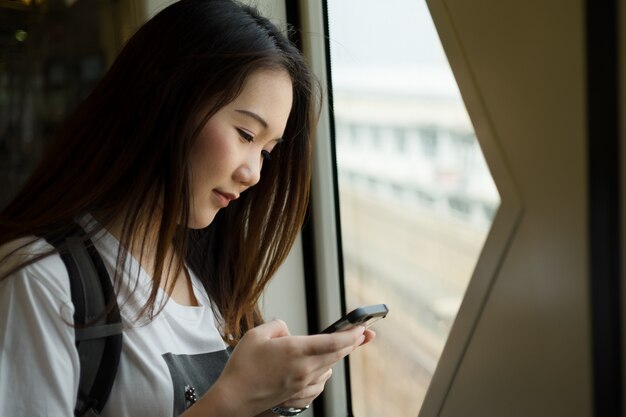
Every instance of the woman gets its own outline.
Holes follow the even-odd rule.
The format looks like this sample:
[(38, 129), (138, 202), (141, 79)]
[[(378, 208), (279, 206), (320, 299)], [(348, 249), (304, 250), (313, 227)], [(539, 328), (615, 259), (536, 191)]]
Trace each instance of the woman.
[(108, 416), (252, 416), (305, 407), (321, 393), (335, 363), (375, 335), (362, 328), (330, 335), (291, 337), (283, 321), (264, 323), (256, 302), (288, 252), (302, 224), (306, 212), (311, 166), (311, 132), (315, 120), (314, 87), (311, 74), (299, 53), (273, 25), (254, 10), (228, 0), (180, 0), (154, 17), (132, 37), (102, 81), (62, 128), (31, 179), (0, 216), (0, 332), (3, 350), (0, 359), (0, 415), (70, 415), (75, 405), (80, 365), (74, 343), (73, 309), (67, 271), (57, 251), (45, 241), (71, 229), (76, 221), (92, 240), (112, 279), (124, 323), (122, 356), (112, 391), (101, 415)]

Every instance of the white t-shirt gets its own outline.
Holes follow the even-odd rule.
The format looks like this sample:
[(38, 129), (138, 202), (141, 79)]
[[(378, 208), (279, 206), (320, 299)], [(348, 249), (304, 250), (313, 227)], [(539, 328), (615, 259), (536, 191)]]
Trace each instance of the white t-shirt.
[[(133, 320), (138, 306), (143, 305), (152, 280), (129, 254), (122, 284), (115, 285), (124, 327), (121, 358), (112, 392), (101, 415), (107, 417), (176, 416), (190, 405), (185, 399), (185, 391), (192, 386), (198, 398), (210, 387), (220, 374), (228, 358), (227, 350), (218, 330), (219, 322), (213, 314), (210, 301), (200, 282), (192, 275), (193, 291), (200, 305), (195, 307), (179, 305), (171, 299), (166, 302), (161, 312), (150, 322)], [(56, 254), (44, 258), (15, 272), (0, 282), (0, 416), (72, 416), (77, 394), (80, 364), (74, 342), (73, 307), (67, 270), (61, 258)], [(0, 276), (27, 257), (50, 250), (48, 243), (40, 239), (4, 259), (10, 253), (33, 238), (13, 242), (0, 247)], [(103, 232), (93, 241), (111, 277), (114, 271), (119, 243), (112, 235)], [(137, 286), (132, 298), (127, 299), (128, 289)], [(157, 303), (166, 301), (166, 295), (161, 290)]]

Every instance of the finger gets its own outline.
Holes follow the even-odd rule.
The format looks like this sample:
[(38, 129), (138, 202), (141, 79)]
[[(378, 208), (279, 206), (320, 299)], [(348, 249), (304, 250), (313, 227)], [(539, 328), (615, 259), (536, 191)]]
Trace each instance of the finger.
[(323, 374), (327, 372), (328, 369), (334, 366), (358, 347), (354, 345), (351, 345), (339, 351), (333, 352), (323, 355), (310, 356), (303, 359), (303, 363), (305, 363), (308, 368), (308, 374), (310, 377), (307, 381), (315, 381), (322, 377)]
[(308, 355), (324, 355), (341, 351), (347, 348), (357, 346), (364, 340), (363, 335), (366, 329), (362, 326), (358, 326), (352, 329), (340, 332), (329, 334), (321, 334), (309, 336), (301, 336), (308, 338), (308, 340), (304, 349), (304, 353)]
[(321, 375), (318, 379), (299, 392), (288, 400), (283, 403), (286, 405), (292, 407), (302, 407), (313, 402), (323, 391), (325, 384), (330, 378), (332, 375), (332, 369), (329, 369)]
[(313, 385), (308, 386), (304, 389), (289, 399), (285, 401), (282, 405), (286, 407), (294, 407), (301, 408), (306, 406), (310, 404), (323, 392), (324, 388), (324, 382), (319, 384)]
[(309, 384), (310, 385), (314, 385), (322, 383), (322, 384), (326, 383), (333, 373), (332, 368), (325, 368), (311, 374), (311, 378)]
[[(367, 339), (363, 333), (366, 328), (360, 327), (359, 328), (341, 332), (346, 334), (335, 333), (327, 335), (323, 335), (307, 336), (310, 338), (316, 338), (315, 343), (307, 345), (313, 355), (308, 356), (315, 361), (315, 371), (319, 371), (331, 367), (354, 351), (360, 345)], [(321, 352), (329, 352), (327, 353), (319, 353)], [(323, 337), (328, 336), (329, 338)]]
[(323, 391), (324, 387), (322, 384), (318, 386), (311, 386), (302, 391), (295, 396), (284, 402), (282, 406), (288, 407), (292, 407), (301, 408), (306, 406), (312, 403)]
[(376, 336), (376, 332), (372, 330), (368, 329), (364, 332), (365, 338), (365, 340), (359, 345), (362, 346), (372, 341)]
[(287, 324), (283, 321), (279, 319), (275, 319), (265, 323), (256, 327), (251, 331), (257, 334), (262, 338), (266, 340), (272, 339), (278, 337), (289, 336), (290, 334)]
[(313, 382), (315, 383), (326, 383), (332, 376), (333, 372), (332, 368), (329, 368), (327, 371), (322, 374), (320, 374), (322, 375)]

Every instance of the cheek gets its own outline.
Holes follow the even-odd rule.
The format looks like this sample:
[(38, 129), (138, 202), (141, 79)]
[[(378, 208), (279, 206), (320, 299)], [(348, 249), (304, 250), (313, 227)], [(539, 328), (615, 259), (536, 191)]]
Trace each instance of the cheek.
[(192, 192), (198, 192), (200, 187), (205, 188), (213, 178), (217, 179), (225, 174), (228, 167), (228, 163), (232, 152), (226, 132), (213, 124), (207, 123), (191, 150), (190, 160), (190, 164)]

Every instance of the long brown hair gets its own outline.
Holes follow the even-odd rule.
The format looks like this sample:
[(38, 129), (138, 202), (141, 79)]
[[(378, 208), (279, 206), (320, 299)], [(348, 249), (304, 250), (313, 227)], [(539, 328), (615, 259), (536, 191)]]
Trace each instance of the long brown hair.
[[(101, 82), (57, 133), (54, 141), (26, 185), (0, 215), (0, 245), (29, 234), (45, 238), (65, 231), (76, 217), (89, 213), (103, 213), (103, 225), (124, 213), (116, 278), (120, 278), (128, 249), (139, 243), (144, 249), (148, 233), (145, 219), (155, 219), (159, 226), (156, 241), (156, 257), (152, 293), (145, 311), (152, 315), (165, 266), (166, 253), (173, 247), (178, 259), (184, 259), (202, 281), (225, 322), (225, 338), (234, 345), (246, 330), (262, 322), (257, 302), (268, 281), (286, 257), (303, 223), (308, 202), (311, 167), (311, 136), (316, 117), (316, 85), (300, 53), (276, 27), (252, 8), (229, 0), (181, 0), (165, 9), (149, 21), (131, 38)], [(191, 230), (178, 226), (188, 224), (190, 196), (188, 162), (190, 150), (204, 122), (239, 94), (247, 77), (253, 72), (263, 68), (287, 70), (293, 83), (293, 104), (281, 144), (273, 150), (271, 162), (264, 164), (261, 181), (219, 212), (210, 226), (202, 230)]]

